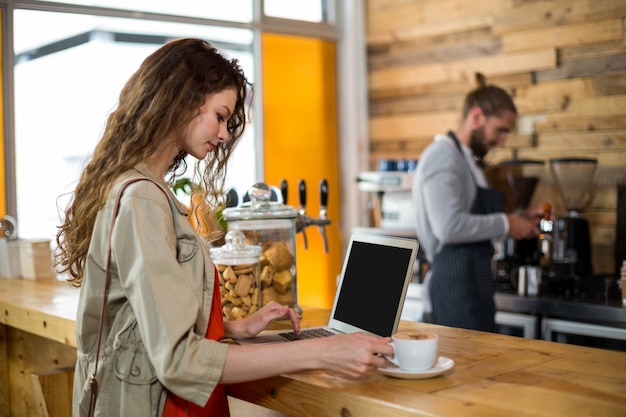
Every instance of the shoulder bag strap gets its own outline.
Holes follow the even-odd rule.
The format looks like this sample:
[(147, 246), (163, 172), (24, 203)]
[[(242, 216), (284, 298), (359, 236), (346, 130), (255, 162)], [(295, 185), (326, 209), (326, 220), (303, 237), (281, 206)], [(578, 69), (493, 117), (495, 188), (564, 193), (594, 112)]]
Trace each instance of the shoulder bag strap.
[(96, 377), (98, 366), (102, 335), (106, 300), (107, 300), (110, 280), (109, 267), (111, 255), (111, 245), (113, 230), (116, 218), (118, 214), (120, 202), (124, 189), (131, 184), (139, 181), (146, 180), (153, 182), (163, 191), (163, 189), (156, 182), (149, 178), (144, 177), (142, 178), (136, 178), (126, 181), (120, 188), (115, 199), (109, 236), (109, 240), (106, 259), (104, 277), (104, 285), (103, 296), (99, 321), (97, 345), (94, 370), (89, 379), (90, 395), (90, 403), (88, 417), (94, 415), (98, 387)]

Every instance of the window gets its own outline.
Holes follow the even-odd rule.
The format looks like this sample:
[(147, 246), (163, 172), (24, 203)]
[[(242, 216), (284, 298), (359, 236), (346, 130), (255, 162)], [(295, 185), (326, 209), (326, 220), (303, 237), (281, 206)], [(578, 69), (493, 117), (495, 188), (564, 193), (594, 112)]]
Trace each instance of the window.
[[(63, 3), (138, 11), (152, 13), (180, 16), (188, 16), (196, 18), (211, 19), (221, 20), (235, 22), (251, 22), (253, 14), (252, 11), (252, 2), (257, 0), (180, 0), (173, 1), (169, 0), (95, 0), (91, 1), (81, 0), (65, 0)], [(56, 2), (56, 0), (45, 0), (43, 1)]]
[(327, 20), (325, 2), (318, 0), (264, 0), (264, 14), (268, 16), (280, 18), (306, 21), (313, 22), (326, 22)]
[[(232, 57), (239, 59), (249, 79), (254, 80), (251, 30), (149, 21), (131, 21), (127, 19), (27, 10), (16, 10), (14, 16), (15, 80), (15, 161), (19, 233), (22, 238), (54, 238), (59, 220), (60, 209), (67, 207), (67, 193), (71, 192), (85, 163), (100, 137), (108, 114), (116, 106), (118, 94), (128, 78), (138, 67), (144, 58), (169, 39), (187, 36), (200, 37), (211, 41)], [(256, 181), (256, 163), (254, 149), (254, 129), (250, 126), (230, 161), (229, 186), (237, 188), (247, 188)], [(49, 27), (50, 31), (32, 31), (33, 27)]]
[(38, 0), (7, 0), (2, 7), (7, 20), (3, 28), (7, 41), (12, 41), (14, 55), (4, 60), (14, 68), (5, 78), (13, 86), (7, 90), (11, 97), (4, 108), (8, 120), (5, 145), (11, 184), (7, 187), (6, 204), (7, 213), (17, 218), (20, 238), (54, 238), (59, 220), (59, 210), (66, 206), (68, 200), (58, 197), (72, 191), (81, 170), (99, 138), (109, 112), (114, 108), (122, 86), (144, 58), (167, 40), (175, 37), (192, 36), (207, 39), (231, 56), (239, 59), (250, 80), (256, 85), (254, 120), (237, 148), (229, 169), (228, 185), (242, 191), (263, 178), (263, 88), (259, 84), (260, 74), (254, 74), (260, 66), (260, 39), (256, 35), (267, 31), (335, 41), (340, 40), (339, 27), (329, 18), (337, 15), (334, 0), (230, 0), (226, 2), (213, 0), (138, 0), (131, 2), (120, 0), (72, 0), (60, 1)]

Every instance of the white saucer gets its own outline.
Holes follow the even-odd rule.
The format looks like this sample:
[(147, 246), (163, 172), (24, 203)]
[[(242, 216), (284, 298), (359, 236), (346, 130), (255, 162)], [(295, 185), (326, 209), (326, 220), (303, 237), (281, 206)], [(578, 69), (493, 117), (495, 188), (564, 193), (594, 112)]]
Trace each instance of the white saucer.
[(403, 379), (423, 379), (435, 377), (453, 368), (455, 363), (452, 359), (441, 356), (437, 360), (436, 365), (427, 370), (421, 371), (409, 371), (403, 370), (393, 365), (389, 367), (379, 368), (377, 369), (383, 374), (392, 377)]

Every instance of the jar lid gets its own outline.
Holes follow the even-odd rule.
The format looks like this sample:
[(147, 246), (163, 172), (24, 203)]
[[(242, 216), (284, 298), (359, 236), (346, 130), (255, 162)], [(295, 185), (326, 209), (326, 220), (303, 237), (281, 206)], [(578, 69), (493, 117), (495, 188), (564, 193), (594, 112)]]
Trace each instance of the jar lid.
[(295, 219), (298, 213), (297, 209), (291, 206), (287, 206), (280, 203), (270, 202), (271, 191), (270, 187), (263, 183), (257, 183), (252, 186), (248, 192), (250, 199), (250, 203), (244, 203), (241, 207), (227, 208), (223, 210), (222, 215), (225, 221), (248, 220), (271, 219)]
[(229, 231), (225, 237), (225, 245), (210, 249), (210, 254), (213, 262), (218, 263), (232, 265), (244, 263), (258, 263), (263, 249), (259, 246), (253, 245), (247, 245), (245, 242), (245, 236), (243, 232), (239, 231)]

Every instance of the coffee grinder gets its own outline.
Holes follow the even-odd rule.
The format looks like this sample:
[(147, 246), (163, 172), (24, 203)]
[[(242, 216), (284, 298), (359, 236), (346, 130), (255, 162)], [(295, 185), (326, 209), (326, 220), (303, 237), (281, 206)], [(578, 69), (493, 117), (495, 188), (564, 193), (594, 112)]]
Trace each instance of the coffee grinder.
[[(526, 239), (516, 240), (510, 237), (505, 240), (496, 244), (494, 257), (495, 265), (495, 285), (498, 290), (514, 290), (523, 295), (537, 295), (541, 276), (539, 265), (539, 248), (537, 239)], [(505, 192), (506, 212), (512, 211), (518, 214), (527, 209), (544, 170), (544, 160), (511, 160), (500, 162), (498, 169), (500, 180), (498, 185), (494, 184), (494, 188), (499, 188)]]
[(592, 276), (591, 243), (588, 221), (582, 213), (589, 200), (593, 178), (597, 165), (597, 160), (589, 158), (556, 158), (550, 160), (550, 169), (563, 204), (564, 211), (555, 221), (553, 233), (553, 242), (550, 279), (561, 287), (567, 289), (569, 285), (560, 285), (567, 282), (576, 290), (576, 286), (580, 278)]

